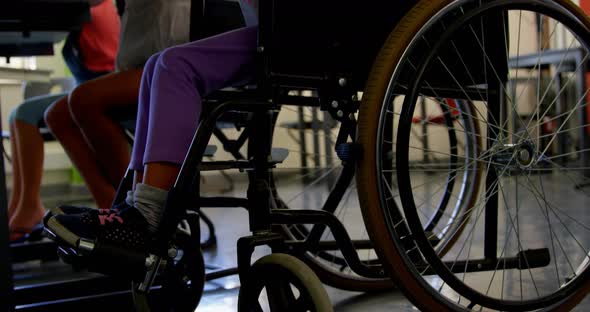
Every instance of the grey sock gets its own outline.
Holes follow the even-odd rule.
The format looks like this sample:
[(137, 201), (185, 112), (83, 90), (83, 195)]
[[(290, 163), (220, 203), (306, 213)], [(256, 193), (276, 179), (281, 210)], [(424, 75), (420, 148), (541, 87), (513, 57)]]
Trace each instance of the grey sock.
[(138, 183), (133, 194), (134, 198), (134, 205), (146, 219), (148, 223), (150, 231), (155, 232), (159, 224), (164, 203), (165, 203), (168, 193), (166, 190), (161, 189), (144, 184)]
[(132, 191), (127, 191), (127, 195), (125, 201), (129, 206), (133, 206), (134, 202), (134, 192)]

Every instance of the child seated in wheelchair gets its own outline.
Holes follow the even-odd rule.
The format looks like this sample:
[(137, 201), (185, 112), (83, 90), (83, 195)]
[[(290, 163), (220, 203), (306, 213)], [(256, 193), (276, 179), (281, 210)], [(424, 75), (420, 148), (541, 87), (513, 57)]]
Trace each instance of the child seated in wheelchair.
[(82, 207), (62, 207), (56, 210), (56, 214), (46, 220), (45, 227), (60, 240), (75, 248), (81, 238), (88, 240), (105, 240), (122, 247), (142, 249), (146, 242), (157, 229), (168, 191), (174, 184), (197, 127), (202, 109), (202, 98), (214, 91), (247, 82), (252, 79), (257, 42), (257, 0), (239, 0), (247, 27), (205, 39), (170, 48), (152, 56), (145, 65), (140, 88), (136, 135), (129, 167), (135, 174), (135, 184), (132, 191), (128, 191), (126, 200), (117, 204), (110, 210), (98, 210)]

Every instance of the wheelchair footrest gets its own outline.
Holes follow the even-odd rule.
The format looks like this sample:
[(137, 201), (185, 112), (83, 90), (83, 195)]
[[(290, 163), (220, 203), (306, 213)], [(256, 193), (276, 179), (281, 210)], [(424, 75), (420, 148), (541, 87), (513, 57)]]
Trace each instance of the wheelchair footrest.
[(63, 262), (77, 267), (87, 267), (87, 265), (84, 257), (78, 255), (73, 249), (66, 247), (62, 246), (58, 246), (58, 250), (57, 251), (58, 255)]
[(148, 256), (147, 253), (122, 247), (99, 241), (88, 255), (84, 255), (89, 270), (95, 272), (118, 277), (128, 278), (135, 281), (142, 281), (146, 273), (146, 260)]
[[(90, 243), (91, 248), (82, 248), (82, 241), (77, 248), (72, 247), (61, 240), (48, 230), (45, 231), (46, 235), (53, 239), (58, 245), (58, 255), (64, 262), (73, 266), (78, 269), (86, 269), (89, 271), (117, 277), (129, 279), (141, 282), (146, 274), (146, 260), (148, 257), (146, 252), (139, 251), (113, 245), (103, 242)], [(86, 242), (85, 246), (89, 246)]]

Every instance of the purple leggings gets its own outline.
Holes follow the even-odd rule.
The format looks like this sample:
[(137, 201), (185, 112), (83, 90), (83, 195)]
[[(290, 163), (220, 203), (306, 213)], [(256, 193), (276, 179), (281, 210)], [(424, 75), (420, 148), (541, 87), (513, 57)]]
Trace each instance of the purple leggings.
[(257, 26), (243, 28), (205, 39), (170, 48), (152, 56), (145, 65), (140, 88), (138, 113), (135, 138), (129, 169), (143, 171), (144, 164), (156, 162), (166, 162), (180, 165), (184, 160), (197, 127), (202, 109), (202, 98), (214, 91), (251, 80), (254, 72), (257, 37)]

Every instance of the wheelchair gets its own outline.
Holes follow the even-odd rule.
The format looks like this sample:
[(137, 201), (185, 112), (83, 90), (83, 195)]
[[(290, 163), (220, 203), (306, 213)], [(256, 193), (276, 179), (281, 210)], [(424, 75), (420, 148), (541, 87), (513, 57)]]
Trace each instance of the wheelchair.
[[(157, 238), (147, 253), (123, 250), (97, 242), (81, 242), (78, 249), (63, 252), (99, 272), (130, 278), (138, 310), (193, 311), (203, 291), (204, 267), (199, 245), (199, 208), (205, 206), (239, 206), (248, 209), (251, 235), (237, 241), (240, 282), (239, 311), (261, 311), (266, 304), (273, 311), (331, 311), (331, 305), (320, 283), (336, 276), (341, 287), (384, 288), (396, 285), (418, 309), (426, 311), (558, 311), (571, 309), (589, 292), (590, 239), (587, 213), (588, 193), (577, 185), (589, 181), (587, 85), (576, 83), (584, 95), (574, 99), (569, 107), (554, 106), (564, 87), (553, 94), (540, 87), (542, 78), (552, 79), (554, 71), (569, 67), (569, 85), (585, 74), (590, 45), (590, 20), (569, 0), (472, 0), (364, 1), (260, 0), (257, 87), (219, 92), (208, 97), (209, 114), (201, 121), (174, 187), (170, 190)], [(279, 119), (288, 107), (316, 107), (330, 114), (340, 125), (334, 129), (333, 151), (341, 162), (337, 171), (307, 169), (301, 175), (304, 185), (295, 189), (296, 194), (330, 186), (317, 205), (285, 199), (291, 191), (278, 174), (288, 156), (280, 150)], [(248, 131), (247, 158), (229, 161), (203, 161), (204, 154), (218, 118), (229, 112), (241, 114)], [(247, 173), (249, 183), (245, 199), (207, 198), (200, 195), (200, 175), (207, 170), (235, 169)], [(367, 238), (351, 237), (336, 210), (356, 186)], [(558, 65), (546, 66), (547, 49), (558, 40), (564, 44)], [(553, 143), (562, 132), (578, 140), (564, 152), (556, 152)], [(273, 253), (251, 264), (252, 251), (260, 245), (270, 246)], [(547, 116), (559, 123), (556, 133), (539, 134)], [(538, 38), (524, 37), (524, 30), (532, 24), (538, 31)], [(566, 56), (580, 52), (581, 57), (573, 67)], [(121, 261), (116, 267), (104, 262), (115, 254)], [(129, 176), (121, 184), (119, 195), (129, 188)], [(536, 39), (532, 52), (522, 41)], [(167, 300), (154, 300), (156, 287)], [(299, 95), (312, 89), (312, 97)], [(266, 292), (267, 302), (257, 301)]]

